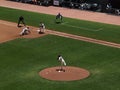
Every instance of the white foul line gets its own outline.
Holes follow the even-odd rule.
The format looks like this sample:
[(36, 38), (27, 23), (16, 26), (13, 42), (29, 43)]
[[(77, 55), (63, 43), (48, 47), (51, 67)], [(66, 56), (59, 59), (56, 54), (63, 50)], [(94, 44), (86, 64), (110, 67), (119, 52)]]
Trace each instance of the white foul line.
[(64, 25), (71, 27), (82, 29), (89, 31), (99, 31), (103, 30), (103, 28), (93, 29), (83, 27), (71, 25), (70, 24), (66, 24), (69, 22), (65, 22), (61, 24)]

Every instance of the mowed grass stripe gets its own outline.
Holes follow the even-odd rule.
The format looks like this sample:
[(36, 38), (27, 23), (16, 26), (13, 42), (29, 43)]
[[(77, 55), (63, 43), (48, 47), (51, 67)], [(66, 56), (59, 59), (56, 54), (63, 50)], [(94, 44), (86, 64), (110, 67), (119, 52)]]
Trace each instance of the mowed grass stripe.
[[(8, 8), (0, 7), (0, 19), (9, 21), (16, 22), (18, 21), (18, 17), (21, 15), (24, 16), (26, 24), (29, 25), (38, 27), (40, 22), (44, 22), (46, 26), (47, 29), (54, 30), (62, 32), (84, 36), (97, 39), (103, 40), (111, 42), (120, 43), (120, 26), (115, 25), (105, 24), (94, 22), (86, 21), (75, 19), (68, 18), (64, 17), (63, 22), (63, 24), (56, 24), (55, 21), (55, 17), (54, 15), (50, 15), (38, 13), (25, 11), (21, 10), (13, 9)], [(65, 26), (64, 24), (65, 22)]]

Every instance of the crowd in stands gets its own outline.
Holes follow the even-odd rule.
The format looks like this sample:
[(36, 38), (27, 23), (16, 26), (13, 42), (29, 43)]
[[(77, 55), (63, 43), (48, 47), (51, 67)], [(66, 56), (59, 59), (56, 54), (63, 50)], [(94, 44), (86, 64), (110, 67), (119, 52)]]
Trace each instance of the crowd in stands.
[(90, 2), (82, 2), (85, 0), (10, 0), (12, 1), (21, 2), (22, 3), (26, 3), (38, 5), (49, 6), (54, 5), (52, 6), (57, 6), (70, 8), (74, 9), (87, 10), (98, 12), (103, 12), (111, 14), (120, 15), (120, 9), (118, 8), (113, 8), (111, 4), (110, 3), (100, 4), (102, 3)]

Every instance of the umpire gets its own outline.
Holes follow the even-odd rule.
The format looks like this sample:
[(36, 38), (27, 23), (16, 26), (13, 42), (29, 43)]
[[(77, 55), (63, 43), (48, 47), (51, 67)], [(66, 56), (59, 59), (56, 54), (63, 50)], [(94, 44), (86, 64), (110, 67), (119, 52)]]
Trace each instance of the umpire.
[(23, 25), (24, 24), (25, 27), (26, 25), (24, 21), (24, 17), (22, 16), (20, 16), (18, 20), (18, 25), (16, 26), (20, 27), (20, 26), (21, 21)]

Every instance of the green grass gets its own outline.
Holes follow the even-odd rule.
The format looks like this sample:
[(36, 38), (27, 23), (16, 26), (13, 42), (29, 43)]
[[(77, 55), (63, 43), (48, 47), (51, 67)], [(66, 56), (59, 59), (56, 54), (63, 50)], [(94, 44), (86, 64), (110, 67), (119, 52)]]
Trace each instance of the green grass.
[(115, 25), (105, 24), (95, 22), (85, 21), (76, 19), (66, 18), (66, 17), (62, 20), (64, 20), (62, 24), (56, 24), (55, 21), (55, 16), (53, 15), (42, 14), (38, 13), (25, 11), (21, 10), (13, 9), (8, 8), (0, 7), (0, 18), (1, 20), (5, 20), (15, 22), (17, 22), (19, 16), (22, 15), (24, 16), (26, 24), (29, 25), (38, 27), (39, 26), (39, 22), (44, 22), (46, 26), (46, 28), (53, 30), (69, 33), (73, 34), (80, 35), (84, 36), (98, 39), (103, 40), (109, 41), (112, 42), (120, 43), (120, 26)]
[[(104, 46), (85, 42), (66, 38), (50, 35), (41, 38), (31, 39), (18, 39), (4, 43), (0, 44), (0, 90), (120, 90), (120, 85), (119, 87), (120, 79), (120, 68), (119, 70), (120, 62), (120, 49), (109, 47)], [(59, 64), (56, 59), (59, 53), (61, 53), (66, 61), (67, 65), (79, 67), (84, 68), (90, 71), (91, 75), (87, 78), (82, 80), (75, 81), (65, 82), (52, 81), (41, 78), (38, 74), (39, 71), (45, 68), (51, 67), (59, 65)]]
[[(104, 46), (85, 42), (66, 38), (50, 35), (41, 38), (31, 39), (18, 39), (4, 43), (0, 44), (0, 90), (120, 90), (120, 85), (119, 87), (120, 79), (120, 68), (119, 70), (120, 62), (120, 49), (109, 47)], [(62, 24), (55, 24), (54, 20), (55, 16), (51, 15), (37, 13), (33, 12), (29, 12), (25, 11), (0, 7), (0, 19), (15, 22), (17, 22), (19, 16), (22, 15), (25, 17), (25, 22), (29, 25), (38, 27), (39, 22), (43, 21), (48, 29), (79, 35), (95, 38), (104, 40), (114, 42), (120, 43), (120, 26), (114, 25), (105, 24), (94, 22), (84, 21), (75, 19), (65, 18), (64, 19), (64, 23)], [(82, 80), (75, 81), (65, 82), (52, 81), (41, 78), (38, 74), (39, 71), (45, 68), (59, 65), (59, 64), (56, 59), (59, 53), (61, 53), (66, 61), (68, 65), (73, 66), (84, 68), (90, 71), (91, 75), (87, 78)], [(99, 31), (95, 31), (95, 30), (103, 28)]]

